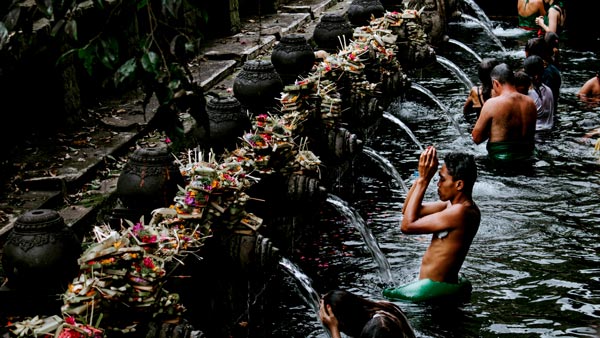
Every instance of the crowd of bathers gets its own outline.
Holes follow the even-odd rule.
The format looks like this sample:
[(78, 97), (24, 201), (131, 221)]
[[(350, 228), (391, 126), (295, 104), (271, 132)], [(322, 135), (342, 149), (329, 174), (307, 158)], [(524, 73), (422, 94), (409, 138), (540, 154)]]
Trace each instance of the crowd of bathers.
[[(464, 118), (471, 124), (471, 136), (476, 145), (487, 141), (488, 158), (496, 165), (509, 167), (533, 157), (537, 136), (553, 129), (560, 95), (561, 80), (559, 43), (566, 16), (565, 9), (561, 0), (518, 0), (519, 27), (536, 33), (525, 45), (525, 56), (520, 67), (515, 69), (495, 58), (483, 58), (478, 67), (479, 85), (472, 87), (463, 107)], [(406, 234), (433, 234), (431, 243), (423, 258), (418, 280), (396, 288), (383, 289), (383, 296), (391, 301), (397, 299), (415, 301), (456, 293), (471, 284), (458, 273), (479, 226), (481, 215), (470, 194), (477, 176), (473, 155), (458, 153), (447, 154), (440, 170), (435, 147), (430, 146), (420, 154), (418, 176), (407, 195), (402, 211), (401, 231)], [(322, 296), (320, 307), (320, 319), (333, 338), (340, 338), (342, 332), (352, 337), (415, 337), (415, 333), (403, 312), (396, 304), (386, 300), (370, 300), (347, 291), (333, 290)], [(600, 102), (600, 71), (583, 84), (577, 95), (583, 100)], [(423, 202), (423, 195), (436, 172), (440, 177), (438, 184), (439, 202)], [(585, 136), (600, 135), (600, 127)], [(451, 250), (457, 247), (461, 248), (462, 256)]]

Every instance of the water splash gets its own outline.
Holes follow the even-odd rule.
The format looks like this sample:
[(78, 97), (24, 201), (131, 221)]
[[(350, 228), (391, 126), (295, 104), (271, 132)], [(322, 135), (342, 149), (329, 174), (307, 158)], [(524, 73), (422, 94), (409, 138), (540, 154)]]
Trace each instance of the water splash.
[(419, 148), (422, 152), (424, 149), (422, 145), (407, 125), (395, 116), (391, 114), (388, 112), (384, 112), (383, 117), (389, 120), (402, 128)]
[(482, 61), (482, 59), (480, 55), (478, 54), (472, 49), (463, 43), (457, 40), (450, 38), (448, 41), (448, 43), (450, 43), (460, 47), (471, 54), (480, 62)]
[(473, 86), (472, 82), (464, 71), (461, 69), (454, 63), (443, 56), (437, 55), (436, 58), (437, 62), (445, 68), (455, 74), (458, 79), (461, 80), (468, 90), (470, 91)]
[[(279, 266), (293, 278), (299, 288), (299, 293), (308, 306), (312, 309), (315, 314), (317, 321), (322, 325), (319, 314), (320, 306), (320, 297), (316, 290), (312, 286), (312, 281), (295, 263), (284, 257), (280, 257)], [(330, 337), (332, 336), (329, 331), (324, 325), (323, 327)]]
[(394, 166), (389, 160), (385, 158), (374, 150), (368, 147), (363, 146), (363, 152), (373, 159), (379, 163), (381, 168), (387, 173), (394, 178), (399, 185), (403, 189), (405, 194), (409, 193), (408, 192), (408, 188), (405, 183), (400, 174)]
[(392, 279), (390, 265), (384, 254), (382, 253), (377, 241), (370, 230), (366, 225), (365, 222), (358, 212), (349, 207), (346, 202), (333, 194), (329, 194), (326, 201), (336, 208), (360, 233), (364, 241), (376, 262), (379, 268), (380, 278), (385, 285), (391, 285)]
[(473, 10), (481, 22), (485, 24), (490, 31), (492, 31), (493, 27), (492, 23), (489, 18), (476, 2), (472, 0), (464, 0), (464, 3), (470, 6)]
[(431, 91), (417, 83), (413, 82), (411, 84), (411, 88), (417, 90), (422, 93), (424, 94), (434, 101), (443, 111), (446, 115), (447, 117), (454, 126), (458, 132), (461, 136), (463, 135), (462, 131), (459, 125), (453, 118), (446, 107), (440, 100), (437, 96), (434, 95)]
[(488, 35), (501, 49), (503, 53), (506, 53), (507, 51), (503, 44), (490, 28), (475, 17), (463, 13), (461, 16), (464, 19), (469, 20), (478, 24), (483, 28)]

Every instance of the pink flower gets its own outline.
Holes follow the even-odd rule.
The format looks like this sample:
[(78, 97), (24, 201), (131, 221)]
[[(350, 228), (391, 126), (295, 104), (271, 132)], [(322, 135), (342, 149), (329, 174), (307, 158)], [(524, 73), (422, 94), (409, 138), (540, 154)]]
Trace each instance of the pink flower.
[(143, 263), (145, 267), (152, 269), (155, 267), (153, 262), (151, 258), (147, 257), (146, 256), (143, 260)]
[(189, 195), (187, 197), (186, 195), (184, 202), (188, 205), (192, 205), (192, 206), (196, 204), (195, 202), (195, 198), (193, 196)]
[(143, 230), (144, 227), (143, 226), (141, 223), (142, 222), (140, 222), (136, 223), (133, 227), (132, 230), (134, 234), (138, 234), (139, 232)]

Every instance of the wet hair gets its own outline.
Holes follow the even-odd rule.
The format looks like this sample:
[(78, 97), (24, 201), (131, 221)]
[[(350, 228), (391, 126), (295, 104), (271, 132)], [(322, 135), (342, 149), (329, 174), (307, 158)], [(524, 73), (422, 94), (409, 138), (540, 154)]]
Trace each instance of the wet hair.
[(540, 37), (535, 37), (537, 38), (532, 38), (528, 40), (525, 47), (525, 51), (528, 56), (535, 55), (539, 56), (545, 61), (550, 61), (551, 54), (551, 49), (544, 38)]
[(515, 86), (518, 90), (521, 88), (525, 88), (525, 92), (519, 91), (523, 94), (527, 95), (528, 89), (530, 87), (531, 83), (531, 79), (528, 74), (524, 71), (523, 70), (519, 70), (514, 73), (515, 82)]
[(557, 48), (559, 48), (559, 36), (554, 32), (546, 32), (544, 36), (544, 39), (546, 43), (550, 49)]
[[(385, 338), (389, 337), (408, 338), (414, 338), (415, 334), (406, 317), (402, 311), (396, 304), (386, 301), (373, 301), (347, 291), (339, 290), (332, 290), (323, 296), (324, 304), (330, 305), (333, 313), (338, 321), (340, 331), (352, 337), (376, 337)], [(375, 316), (379, 312), (384, 315)]]
[(491, 79), (496, 80), (502, 84), (509, 84), (514, 85), (514, 74), (511, 68), (505, 63), (500, 63), (493, 68), (490, 74)]
[(474, 156), (469, 154), (457, 152), (453, 152), (445, 155), (444, 160), (444, 164), (445, 164), (449, 174), (454, 181), (463, 179), (465, 188), (465, 193), (471, 194), (474, 185), (477, 178), (477, 167)]
[(492, 86), (492, 81), (490, 75), (491, 71), (499, 62), (494, 58), (484, 58), (480, 63), (478, 69), (478, 77), (482, 85), (482, 93), (484, 100), (488, 100), (491, 96)]
[[(525, 59), (523, 64), (525, 72), (529, 75), (536, 87), (539, 86), (539, 82), (544, 72), (544, 63), (541, 57), (534, 55), (530, 55)], [(536, 78), (538, 82), (536, 84)]]

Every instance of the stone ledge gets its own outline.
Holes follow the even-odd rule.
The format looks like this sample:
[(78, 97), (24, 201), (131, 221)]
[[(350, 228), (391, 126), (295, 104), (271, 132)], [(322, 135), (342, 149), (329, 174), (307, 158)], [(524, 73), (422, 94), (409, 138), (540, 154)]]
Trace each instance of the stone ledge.
[(194, 81), (197, 81), (202, 89), (206, 92), (226, 77), (234, 72), (235, 68), (238, 63), (234, 60), (201, 60), (198, 65), (198, 70), (193, 72)]

